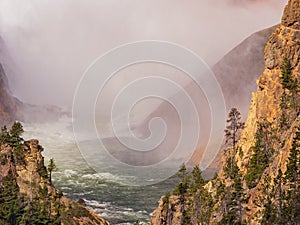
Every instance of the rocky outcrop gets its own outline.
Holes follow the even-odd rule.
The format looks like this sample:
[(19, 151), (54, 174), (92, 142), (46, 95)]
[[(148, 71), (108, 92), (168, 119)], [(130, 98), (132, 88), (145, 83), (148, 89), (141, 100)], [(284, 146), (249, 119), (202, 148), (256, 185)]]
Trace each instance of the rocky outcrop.
[(172, 196), (168, 199), (169, 203), (167, 205), (164, 201), (162, 197), (158, 203), (158, 209), (154, 211), (151, 217), (151, 225), (162, 224), (181, 224), (182, 214), (181, 210), (181, 205), (179, 204), (179, 200), (177, 196)]
[[(75, 202), (63, 196), (62, 192), (56, 189), (52, 184), (49, 178), (49, 174), (44, 164), (44, 159), (41, 153), (43, 149), (39, 144), (38, 140), (29, 140), (17, 145), (15, 141), (8, 143), (3, 140), (3, 132), (1, 135), (0, 160), (0, 203), (1, 207), (0, 212), (0, 224), (82, 224), (80, 225), (89, 224), (106, 225), (110, 224), (90, 210)], [(12, 216), (8, 216), (6, 212), (10, 212), (10, 208), (13, 208)], [(13, 223), (9, 220), (13, 218)]]
[[(300, 10), (299, 12), (300, 5), (299, 1), (295, 0), (294, 1), (290, 1), (289, 3), (285, 9), (282, 20), (282, 25), (289, 28), (293, 29), (298, 30), (300, 29), (300, 19), (299, 21), (300, 15)], [(299, 37), (298, 35), (298, 39), (299, 41)]]
[[(205, 194), (193, 194), (191, 190), (187, 190), (185, 201), (193, 207), (173, 207), (179, 203), (174, 203), (172, 208), (181, 210), (167, 211), (175, 214), (182, 213), (181, 222), (172, 224), (180, 224), (188, 217), (190, 224), (213, 224), (300, 224), (299, 206), (300, 195), (299, 185), (300, 177), (300, 98), (299, 88), (300, 80), (300, 0), (290, 0), (284, 11), (282, 22), (276, 29), (265, 46), (264, 59), (265, 65), (263, 73), (257, 82), (257, 91), (253, 93), (250, 108), (244, 130), (236, 147), (229, 146), (223, 154), (222, 159), (222, 167), (217, 176), (204, 185), (204, 189), (200, 189)], [(172, 223), (160, 223), (165, 220), (165, 210), (160, 203), (152, 216), (151, 224), (170, 224)], [(200, 209), (200, 214), (195, 216), (195, 209)], [(192, 222), (194, 218), (200, 219), (197, 223)], [(203, 207), (209, 205), (208, 209)], [(205, 201), (200, 200), (205, 197)], [(195, 188), (191, 185), (190, 189)]]

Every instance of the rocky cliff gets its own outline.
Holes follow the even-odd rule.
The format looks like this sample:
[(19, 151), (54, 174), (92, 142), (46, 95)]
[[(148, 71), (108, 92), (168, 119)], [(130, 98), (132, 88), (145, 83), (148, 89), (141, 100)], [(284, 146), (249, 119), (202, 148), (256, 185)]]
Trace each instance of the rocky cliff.
[(262, 75), (257, 81), (258, 89), (252, 96), (251, 104), (247, 119), (239, 141), (234, 141), (237, 136), (232, 139), (233, 131), (243, 128), (243, 126), (238, 127), (236, 122), (240, 120), (240, 116), (234, 109), (229, 116), (229, 124), (226, 138), (230, 144), (222, 156), (222, 167), (217, 176), (210, 181), (201, 181), (195, 170), (189, 175), (181, 172), (180, 176), (182, 179), (175, 193), (182, 201), (173, 201), (174, 197), (162, 198), (158, 207), (153, 214), (150, 224), (300, 224), (300, 134), (300, 63), (300, 0), (289, 0), (288, 4), (285, 9), (282, 21), (270, 38), (265, 48), (264, 57), (265, 66)]
[(22, 133), (22, 127), (15, 123), (13, 127), (10, 131), (4, 128), (1, 133), (0, 138), (0, 224), (59, 224), (98, 224), (108, 225), (109, 223), (78, 203), (74, 202), (63, 196), (62, 192), (58, 190), (52, 185), (51, 180), (50, 170), (44, 166), (44, 159), (41, 153), (44, 150), (37, 140), (23, 141), (19, 135)]

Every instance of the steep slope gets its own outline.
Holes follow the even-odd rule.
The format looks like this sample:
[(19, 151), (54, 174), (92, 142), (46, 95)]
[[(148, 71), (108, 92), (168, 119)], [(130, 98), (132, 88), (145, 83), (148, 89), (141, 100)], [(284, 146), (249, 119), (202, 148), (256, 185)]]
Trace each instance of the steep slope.
[(4, 68), (0, 61), (0, 128), (4, 125), (9, 125), (13, 123), (13, 122), (17, 120), (25, 122), (45, 122), (57, 120), (61, 115), (68, 113), (62, 111), (59, 107), (48, 105), (40, 106), (28, 104), (22, 102), (11, 94), (8, 83)]
[(178, 187), (179, 191), (175, 192), (178, 197), (163, 197), (151, 220), (151, 224), (300, 224), (300, 106), (300, 95), (299, 91), (300, 81), (300, 0), (290, 0), (285, 9), (281, 24), (270, 37), (265, 49), (265, 66), (264, 71), (258, 81), (258, 89), (252, 96), (251, 104), (246, 123), (239, 142), (228, 147), (222, 157), (222, 167), (217, 177), (208, 182), (201, 180), (199, 173), (193, 172), (190, 179), (186, 172), (181, 174), (182, 180)]
[(63, 196), (62, 192), (56, 189), (52, 184), (49, 172), (44, 165), (44, 159), (41, 153), (43, 149), (36, 140), (23, 141), (20, 136), (22, 129), (17, 122), (10, 131), (3, 129), (0, 136), (0, 224), (51, 224), (99, 224), (106, 225), (110, 224), (90, 210), (75, 202), (74, 202)]
[[(259, 222), (266, 212), (266, 207), (265, 202), (257, 204), (262, 201), (260, 195), (265, 191), (265, 195), (276, 196), (272, 199), (274, 207), (284, 207), (279, 201), (283, 201), (280, 196), (276, 201), (278, 193), (275, 193), (270, 190), (265, 190), (266, 186), (273, 184), (283, 194), (284, 188), (279, 186), (276, 182), (282, 182), (284, 175), (287, 171), (287, 164), (291, 161), (290, 157), (293, 146), (299, 151), (298, 134), (300, 127), (300, 119), (299, 115), (300, 109), (299, 85), (300, 77), (300, 0), (290, 0), (284, 12), (281, 25), (278, 27), (269, 40), (265, 49), (265, 69), (258, 82), (258, 90), (252, 97), (251, 105), (246, 124), (239, 145), (243, 154), (235, 154), (236, 162), (242, 175), (245, 179), (244, 183), (249, 199), (243, 207), (251, 209), (244, 213), (244, 219), (254, 224)], [(261, 153), (266, 154), (267, 160), (263, 163), (257, 158)], [(293, 169), (296, 173), (300, 165), (297, 163)], [(224, 171), (220, 171), (220, 177), (224, 179)], [(257, 166), (258, 163), (265, 164), (264, 166)], [(258, 144), (264, 145), (258, 147), (263, 149), (257, 149)], [(286, 189), (291, 188), (288, 183)], [(295, 182), (297, 186), (299, 178)], [(299, 153), (294, 156), (299, 157)]]
[(238, 107), (244, 117), (247, 115), (249, 109), (251, 97), (251, 93), (257, 89), (256, 81), (262, 73), (264, 69), (264, 49), (270, 37), (277, 27), (278, 26), (273, 26), (273, 27), (265, 29), (253, 34), (223, 57), (212, 69), (221, 86), (225, 99), (227, 108)]
[[(270, 36), (276, 28), (276, 26), (258, 32), (250, 36), (221, 59), (212, 69), (222, 89), (225, 99), (227, 108), (236, 107), (240, 109), (244, 117), (249, 109), (251, 93), (256, 90), (256, 80), (263, 71), (264, 67), (263, 56), (264, 58), (264, 48)], [(162, 149), (171, 149), (175, 141), (178, 137), (181, 125), (177, 114), (171, 106), (168, 103), (164, 102), (146, 118), (143, 124), (137, 128), (137, 132), (147, 135), (149, 121), (153, 118), (158, 117), (162, 118), (166, 123), (168, 127), (168, 133), (165, 142), (159, 147)], [(194, 102), (197, 109), (202, 131), (208, 131), (210, 128), (209, 119), (210, 113), (208, 110), (207, 100), (199, 88), (195, 83), (190, 83), (184, 88)], [(205, 148), (207, 139), (204, 132), (202, 132), (203, 136), (199, 141), (198, 148), (190, 161), (195, 164), (199, 163), (202, 155), (202, 149)], [(220, 154), (213, 166), (211, 167), (219, 168), (220, 164)], [(176, 94), (173, 98), (177, 98)]]

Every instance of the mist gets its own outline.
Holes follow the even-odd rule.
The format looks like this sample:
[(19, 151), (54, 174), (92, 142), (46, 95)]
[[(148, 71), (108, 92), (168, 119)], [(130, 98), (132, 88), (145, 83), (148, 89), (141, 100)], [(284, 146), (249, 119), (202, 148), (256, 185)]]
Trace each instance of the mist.
[[(5, 52), (1, 56), (9, 81), (12, 93), (22, 101), (34, 104), (51, 104), (69, 108), (71, 107), (76, 86), (83, 73), (93, 60), (116, 46), (129, 42), (144, 40), (160, 40), (177, 43), (190, 49), (200, 56), (208, 65), (212, 66), (231, 49), (252, 33), (261, 29), (279, 23), (285, 1), (270, 0), (266, 1), (234, 1), (212, 0), (172, 1), (142, 1), (138, 0), (128, 1), (95, 0), (83, 1), (66, 0), (58, 2), (48, 1), (42, 1), (0, 0), (0, 34), (5, 46)], [(121, 78), (120, 84), (127, 83), (126, 78)], [(115, 85), (116, 90), (120, 85)]]

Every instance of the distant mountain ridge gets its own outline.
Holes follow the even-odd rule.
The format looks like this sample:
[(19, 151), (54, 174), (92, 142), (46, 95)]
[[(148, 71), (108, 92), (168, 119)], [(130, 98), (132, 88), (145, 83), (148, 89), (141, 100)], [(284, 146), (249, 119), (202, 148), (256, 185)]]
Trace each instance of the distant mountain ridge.
[[(277, 26), (275, 26), (255, 33), (246, 39), (222, 58), (212, 69), (220, 85), (224, 95), (227, 109), (234, 107), (238, 108), (242, 113), (242, 115), (245, 119), (250, 105), (251, 94), (257, 89), (256, 82), (257, 79), (264, 69), (264, 48), (270, 36)], [(141, 133), (145, 136), (149, 135), (148, 130), (148, 124), (152, 118), (159, 117), (165, 120), (168, 127), (168, 133), (166, 137), (170, 139), (167, 140), (158, 148), (165, 149), (171, 148), (178, 139), (179, 131), (181, 125), (178, 122), (178, 116), (174, 110), (170, 106), (167, 102), (164, 102), (149, 115), (141, 125), (137, 127), (137, 132)], [(202, 132), (210, 129), (210, 114), (205, 96), (203, 94), (195, 83), (190, 83), (183, 89), (188, 93), (196, 107), (198, 112)], [(192, 157), (190, 162), (197, 165), (200, 161), (208, 137), (205, 133), (199, 142), (197, 150)], [(212, 168), (218, 168), (220, 165), (221, 154), (219, 154)], [(170, 98), (176, 98), (176, 96)]]
[(0, 128), (4, 125), (10, 125), (16, 120), (24, 122), (45, 122), (49, 121), (56, 120), (62, 115), (69, 112), (65, 112), (60, 108), (55, 106), (49, 105), (40, 106), (24, 103), (14, 96), (12, 94), (9, 85), (8, 79), (5, 70), (5, 66), (2, 61), (5, 61), (5, 57), (9, 54), (6, 52), (3, 40), (2, 40), (0, 36), (0, 96)]
[(18, 108), (21, 104), (21, 102), (16, 98), (11, 95), (8, 86), (7, 77), (6, 77), (4, 69), (2, 65), (0, 63), (0, 125), (2, 126), (6, 124), (10, 124), (15, 120), (17, 119), (16, 112), (17, 114)]

